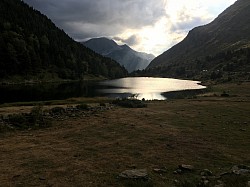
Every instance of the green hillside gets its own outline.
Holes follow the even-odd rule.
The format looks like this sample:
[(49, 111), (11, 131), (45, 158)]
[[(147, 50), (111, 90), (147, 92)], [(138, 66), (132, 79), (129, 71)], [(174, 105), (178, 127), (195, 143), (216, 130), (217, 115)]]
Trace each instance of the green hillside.
[(10, 80), (17, 76), (23, 80), (32, 79), (42, 80), (59, 78), (60, 79), (82, 79), (85, 75), (100, 76), (110, 78), (114, 78), (126, 76), (127, 71), (116, 62), (109, 58), (105, 58), (71, 39), (62, 29), (60, 29), (45, 16), (38, 11), (29, 6), (20, 0), (1, 0), (0, 3), (0, 80)]
[(206, 25), (195, 28), (189, 32), (185, 39), (170, 49), (154, 59), (150, 64), (147, 69), (148, 74), (165, 76), (170, 77), (193, 78), (202, 79), (221, 79), (225, 80), (238, 79), (250, 79), (250, 32), (250, 0), (238, 0), (217, 17), (214, 21)]

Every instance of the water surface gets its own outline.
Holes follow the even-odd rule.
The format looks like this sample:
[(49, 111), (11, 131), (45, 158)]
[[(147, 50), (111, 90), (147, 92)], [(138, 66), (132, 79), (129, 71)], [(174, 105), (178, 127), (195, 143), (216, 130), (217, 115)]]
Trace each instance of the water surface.
[(70, 98), (75, 97), (96, 97), (100, 96), (117, 97), (121, 98), (124, 97), (129, 97), (133, 96), (139, 99), (143, 98), (147, 100), (164, 100), (177, 94), (178, 93), (171, 93), (171, 95), (167, 94), (167, 93), (175, 91), (186, 90), (199, 90), (205, 88), (196, 81), (180, 80), (176, 79), (162, 78), (138, 77), (129, 78), (125, 78), (112, 80), (102, 81), (83, 81), (79, 82), (57, 83), (45, 83), (30, 85), (0, 85), (0, 103), (20, 102), (29, 101), (39, 101), (58, 100)]
[(169, 92), (179, 91), (186, 90), (198, 90), (206, 88), (205, 86), (200, 85), (200, 81), (181, 80), (179, 79), (163, 78), (141, 77), (130, 77), (126, 78), (112, 80), (109, 80), (101, 82), (100, 85), (108, 86), (110, 88), (102, 89), (98, 90), (103, 93), (111, 94), (119, 96), (119, 95), (130, 96), (132, 95), (138, 99), (155, 100), (163, 100), (167, 99), (164, 95), (164, 93)]

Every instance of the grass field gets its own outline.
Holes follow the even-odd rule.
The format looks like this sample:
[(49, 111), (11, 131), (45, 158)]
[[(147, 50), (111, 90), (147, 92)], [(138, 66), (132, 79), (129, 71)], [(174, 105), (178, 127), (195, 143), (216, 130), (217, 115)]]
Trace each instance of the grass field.
[[(242, 83), (240, 84), (225, 84), (212, 86), (207, 93), (192, 99), (180, 99), (161, 101), (147, 101), (147, 108), (127, 108), (115, 107), (88, 115), (52, 121), (52, 127), (35, 130), (13, 131), (0, 133), (0, 166), (1, 170), (0, 177), (0, 186), (124, 186), (197, 186), (201, 179), (200, 170), (207, 169), (213, 172), (213, 176), (209, 179), (207, 186), (213, 186), (222, 181), (225, 186), (245, 186), (250, 179), (250, 175), (238, 176), (233, 175), (218, 178), (219, 174), (230, 170), (232, 166), (241, 164), (250, 166), (250, 83)], [(149, 181), (131, 180), (122, 180), (118, 176), (122, 171), (134, 168), (146, 169), (149, 175)], [(0, 107), (0, 115), (21, 111), (29, 112), (29, 107), (13, 105)], [(186, 164), (194, 166), (194, 171), (182, 174), (173, 174), (180, 164)], [(153, 170), (164, 168), (164, 172), (158, 173)], [(221, 93), (227, 93), (229, 97), (221, 97)], [(67, 102), (68, 105), (77, 103), (76, 98), (73, 103)], [(107, 99), (101, 100), (107, 103)], [(97, 98), (96, 102), (101, 101)]]

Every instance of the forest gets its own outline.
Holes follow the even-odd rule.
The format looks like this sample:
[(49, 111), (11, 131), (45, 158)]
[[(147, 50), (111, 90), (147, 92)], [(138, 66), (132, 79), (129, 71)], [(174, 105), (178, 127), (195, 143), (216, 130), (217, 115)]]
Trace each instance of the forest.
[(0, 80), (9, 79), (14, 76), (18, 76), (28, 80), (34, 78), (41, 80), (47, 79), (48, 77), (53, 78), (78, 80), (83, 78), (85, 75), (100, 76), (107, 78), (115, 78), (127, 76), (127, 72), (125, 68), (120, 66), (117, 62), (109, 58), (103, 57), (70, 38), (63, 30), (59, 28), (48, 18), (44, 15), (30, 7), (22, 1), (18, 0), (1, 0), (0, 3)]
[(164, 77), (186, 78), (190, 79), (205, 80), (213, 80), (226, 82), (234, 80), (250, 80), (250, 47), (240, 48), (242, 49), (222, 51), (214, 55), (210, 55), (197, 58), (195, 58), (192, 60), (187, 60), (180, 63), (166, 65), (135, 72), (132, 73), (133, 76), (151, 76), (156, 75)]

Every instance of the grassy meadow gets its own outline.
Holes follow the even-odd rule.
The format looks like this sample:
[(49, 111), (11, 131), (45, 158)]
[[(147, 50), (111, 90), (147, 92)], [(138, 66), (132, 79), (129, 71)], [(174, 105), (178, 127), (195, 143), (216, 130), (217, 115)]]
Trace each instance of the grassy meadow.
[[(163, 101), (146, 101), (147, 107), (141, 108), (126, 108), (110, 105), (103, 110), (82, 113), (68, 117), (59, 116), (51, 118), (51, 125), (45, 128), (32, 128), (21, 130), (14, 129), (7, 131), (2, 130), (0, 134), (0, 166), (1, 170), (0, 179), (0, 186), (110, 186), (214, 186), (218, 185), (231, 186), (246, 186), (250, 178), (249, 173), (245, 175), (221, 174), (229, 171), (232, 166), (241, 164), (246, 166), (250, 166), (250, 83), (231, 83), (227, 84), (209, 86), (207, 93), (192, 98), (174, 99)], [(110, 102), (107, 98), (83, 99), (77, 98), (64, 101), (53, 101), (42, 103), (45, 110), (54, 106), (60, 107), (75, 106), (80, 103), (85, 103), (92, 106)], [(12, 113), (29, 112), (35, 103), (14, 103), (0, 106), (0, 115), (4, 116)], [(148, 173), (148, 180), (130, 180), (122, 179), (118, 176), (122, 171), (130, 169), (146, 169)], [(181, 164), (193, 165), (194, 170), (190, 172), (179, 173), (175, 172)], [(205, 178), (199, 174), (205, 169), (211, 170), (212, 176)], [(0, 121), (1, 126), (5, 124)]]

